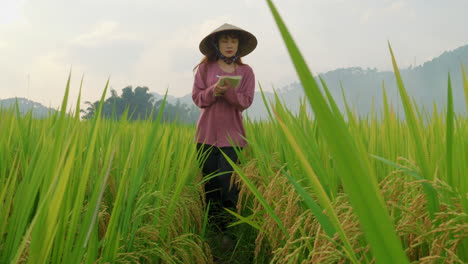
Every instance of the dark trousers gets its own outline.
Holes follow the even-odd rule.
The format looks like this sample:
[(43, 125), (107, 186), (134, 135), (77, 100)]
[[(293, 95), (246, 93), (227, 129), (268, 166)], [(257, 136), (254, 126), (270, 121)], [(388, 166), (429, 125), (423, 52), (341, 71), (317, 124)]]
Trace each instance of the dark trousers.
[(226, 229), (230, 219), (229, 215), (225, 214), (225, 210), (223, 208), (234, 210), (236, 206), (238, 198), (238, 190), (235, 184), (231, 185), (231, 177), (233, 172), (233, 168), (225, 158), (221, 152), (223, 152), (233, 161), (237, 163), (238, 159), (237, 154), (233, 147), (223, 147), (219, 148), (215, 146), (205, 145), (198, 143), (197, 148), (200, 164), (204, 177), (219, 174), (205, 182), (205, 194), (206, 202), (210, 203), (209, 218), (215, 224), (223, 231)]

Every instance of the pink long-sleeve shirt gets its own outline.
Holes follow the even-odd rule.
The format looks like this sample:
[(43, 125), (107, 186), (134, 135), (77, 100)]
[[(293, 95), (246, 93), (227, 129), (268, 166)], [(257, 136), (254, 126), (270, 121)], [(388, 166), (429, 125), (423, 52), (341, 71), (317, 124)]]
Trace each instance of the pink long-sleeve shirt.
[[(197, 142), (222, 147), (232, 146), (231, 139), (235, 146), (244, 147), (246, 144), (244, 127), (242, 121), (242, 111), (249, 107), (253, 102), (255, 87), (255, 77), (253, 71), (249, 65), (238, 65), (235, 71), (231, 73), (224, 72), (215, 61), (201, 64), (198, 68), (195, 76), (192, 94), (192, 98), (194, 102), (201, 110), (200, 116), (197, 125), (196, 138)], [(242, 79), (239, 85), (236, 89), (228, 89), (222, 96), (214, 96), (214, 86), (218, 79), (221, 75), (242, 75)]]

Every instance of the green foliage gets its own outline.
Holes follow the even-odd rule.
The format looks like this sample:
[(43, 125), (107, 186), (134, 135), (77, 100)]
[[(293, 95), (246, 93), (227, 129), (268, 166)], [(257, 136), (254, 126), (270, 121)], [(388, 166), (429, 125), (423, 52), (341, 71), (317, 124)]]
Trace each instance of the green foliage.
[[(149, 89), (146, 87), (136, 87), (134, 90), (132, 86), (129, 86), (122, 89), (121, 96), (115, 90), (111, 90), (111, 96), (104, 101), (102, 113), (103, 118), (108, 119), (119, 120), (123, 118), (133, 121), (140, 120), (156, 120), (156, 116), (154, 113), (158, 113), (162, 104), (162, 100), (157, 101), (152, 94), (149, 93)], [(193, 105), (192, 106), (188, 106), (177, 101), (176, 104), (171, 104), (167, 102), (163, 112), (161, 120), (164, 122), (172, 122), (176, 121), (181, 123), (192, 124), (198, 120), (199, 112), (198, 108)], [(81, 117), (84, 119), (90, 119), (94, 117), (96, 110), (100, 104), (100, 100), (93, 103), (89, 102), (85, 102), (88, 106), (86, 110), (81, 110), (81, 112), (85, 114)]]
[[(391, 219), (386, 210), (384, 202), (378, 188), (375, 173), (371, 168), (369, 158), (365, 155), (364, 148), (360, 141), (354, 140), (340, 114), (333, 111), (337, 108), (329, 107), (330, 103), (334, 107), (333, 101), (326, 101), (302, 56), (272, 1), (267, 1), (290, 55), (305, 91), (307, 97), (314, 111), (319, 126), (324, 135), (325, 140), (333, 158), (337, 160), (337, 167), (343, 182), (343, 186), (350, 198), (351, 203), (359, 218), (367, 240), (371, 247), (377, 262), (382, 263), (408, 263), (407, 258), (404, 254), (401, 244), (396, 235)], [(305, 148), (299, 148), (303, 144), (294, 137), (294, 129), (282, 124), (280, 115), (278, 119), (286, 136), (285, 141), (292, 145), (294, 150), (290, 153), (300, 159), (303, 167), (311, 167), (304, 157)], [(358, 262), (351, 247), (345, 233), (340, 233), (348, 256), (352, 262)], [(314, 175), (312, 167), (306, 174)], [(339, 223), (336, 227), (340, 232)]]

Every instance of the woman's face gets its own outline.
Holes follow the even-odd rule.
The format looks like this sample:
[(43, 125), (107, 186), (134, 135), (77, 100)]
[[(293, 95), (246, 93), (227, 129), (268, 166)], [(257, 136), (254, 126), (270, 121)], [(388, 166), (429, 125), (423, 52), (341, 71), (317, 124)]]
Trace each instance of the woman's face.
[(238, 50), (239, 40), (238, 38), (234, 38), (230, 36), (226, 35), (221, 35), (218, 41), (218, 46), (219, 50), (223, 56), (228, 57), (228, 58), (234, 56), (237, 52)]

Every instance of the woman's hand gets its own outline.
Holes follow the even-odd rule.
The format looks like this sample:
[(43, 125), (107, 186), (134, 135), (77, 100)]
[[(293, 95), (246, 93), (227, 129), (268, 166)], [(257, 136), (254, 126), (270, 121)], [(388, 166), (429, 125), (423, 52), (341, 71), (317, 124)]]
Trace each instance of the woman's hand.
[(225, 83), (223, 80), (223, 85), (221, 85), (221, 81), (219, 78), (215, 85), (214, 90), (215, 97), (216, 96), (220, 96), (224, 94), (230, 87), (230, 85)]

